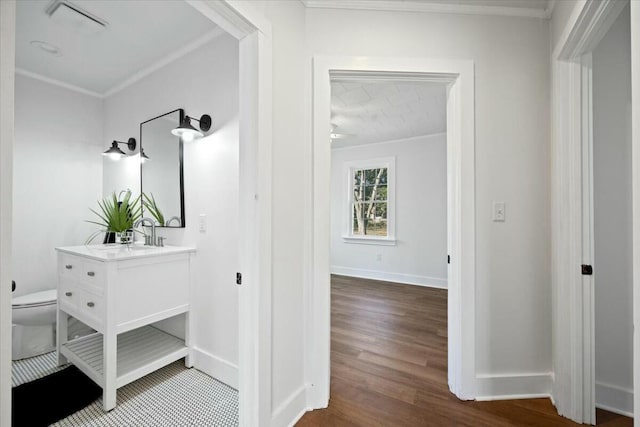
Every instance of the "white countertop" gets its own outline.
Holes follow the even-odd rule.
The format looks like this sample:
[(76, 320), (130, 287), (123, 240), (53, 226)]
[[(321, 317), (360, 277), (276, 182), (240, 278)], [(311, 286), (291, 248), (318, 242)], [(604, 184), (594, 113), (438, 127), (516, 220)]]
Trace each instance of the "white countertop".
[(102, 244), (100, 245), (88, 245), (61, 247), (55, 248), (56, 251), (85, 257), (101, 261), (114, 261), (139, 258), (144, 258), (184, 253), (195, 252), (197, 249), (190, 247), (170, 246), (168, 245), (163, 247), (147, 246), (139, 244), (126, 245), (120, 244)]

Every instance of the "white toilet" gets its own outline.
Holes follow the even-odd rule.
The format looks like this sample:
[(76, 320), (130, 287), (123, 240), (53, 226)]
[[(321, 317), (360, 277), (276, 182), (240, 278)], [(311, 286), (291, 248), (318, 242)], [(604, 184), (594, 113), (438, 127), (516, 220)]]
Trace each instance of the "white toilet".
[(12, 359), (17, 360), (35, 356), (55, 350), (55, 333), (57, 298), (57, 290), (53, 289), (15, 297), (12, 300)]

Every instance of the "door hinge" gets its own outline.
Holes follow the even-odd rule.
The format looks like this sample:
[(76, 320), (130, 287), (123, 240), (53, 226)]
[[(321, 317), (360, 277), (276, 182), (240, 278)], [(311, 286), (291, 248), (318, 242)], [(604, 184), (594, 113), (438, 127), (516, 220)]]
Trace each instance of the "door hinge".
[(593, 269), (591, 265), (583, 264), (581, 267), (581, 271), (582, 275), (592, 275), (593, 273)]
[(450, 264), (450, 255), (448, 255), (447, 258), (447, 264)]
[(238, 272), (236, 274), (236, 283), (237, 285), (241, 285), (242, 283), (242, 273)]

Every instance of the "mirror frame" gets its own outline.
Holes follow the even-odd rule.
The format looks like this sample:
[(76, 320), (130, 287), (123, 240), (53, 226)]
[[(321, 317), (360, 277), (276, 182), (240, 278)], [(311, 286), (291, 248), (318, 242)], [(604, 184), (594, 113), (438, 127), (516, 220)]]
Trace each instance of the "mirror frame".
[[(182, 138), (178, 137), (179, 149), (179, 164), (180, 208), (181, 223), (179, 227), (174, 227), (172, 226), (168, 227), (165, 225), (157, 226), (155, 227), (172, 228), (186, 228), (184, 193), (184, 167), (183, 144)], [(142, 131), (143, 125), (167, 115), (179, 112), (179, 121), (177, 127), (184, 119), (184, 109), (178, 108), (142, 122), (140, 124), (139, 153), (142, 153), (143, 143)], [(143, 165), (140, 161), (140, 194), (142, 197), (143, 189), (143, 171), (142, 169)], [(142, 214), (144, 217), (144, 207), (142, 207)]]

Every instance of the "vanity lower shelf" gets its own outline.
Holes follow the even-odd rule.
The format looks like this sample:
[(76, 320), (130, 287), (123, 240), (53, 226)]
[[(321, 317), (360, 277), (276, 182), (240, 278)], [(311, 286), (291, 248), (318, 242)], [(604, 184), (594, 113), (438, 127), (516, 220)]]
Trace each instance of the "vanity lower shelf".
[[(189, 350), (184, 341), (151, 326), (145, 326), (118, 335), (117, 342), (117, 366), (116, 389), (121, 387), (188, 355)], [(104, 388), (103, 361), (103, 337), (101, 333), (96, 333), (72, 340), (62, 345), (60, 350), (63, 355), (100, 386)]]

